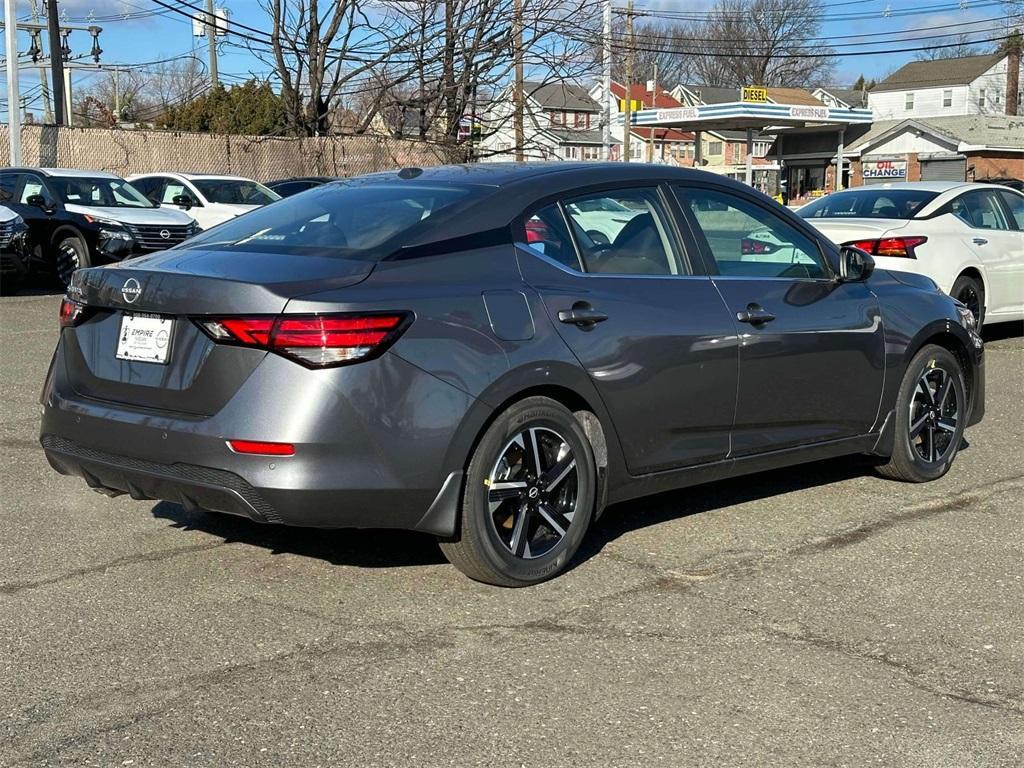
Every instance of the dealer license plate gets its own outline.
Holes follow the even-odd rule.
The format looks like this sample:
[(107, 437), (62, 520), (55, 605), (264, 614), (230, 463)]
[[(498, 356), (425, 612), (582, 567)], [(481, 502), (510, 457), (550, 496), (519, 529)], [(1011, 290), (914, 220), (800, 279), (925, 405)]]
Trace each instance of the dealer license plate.
[(116, 355), (117, 359), (162, 364), (167, 364), (174, 323), (174, 318), (151, 314), (125, 313), (122, 317)]

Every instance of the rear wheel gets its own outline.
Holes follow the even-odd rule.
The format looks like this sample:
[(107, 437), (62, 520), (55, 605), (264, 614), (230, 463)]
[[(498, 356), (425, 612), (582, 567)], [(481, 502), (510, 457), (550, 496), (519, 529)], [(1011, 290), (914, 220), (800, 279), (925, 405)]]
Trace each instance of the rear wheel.
[(967, 275), (960, 275), (955, 282), (951, 290), (951, 295), (971, 310), (975, 319), (975, 329), (979, 331), (982, 325), (985, 307), (984, 298), (984, 287), (978, 279)]
[(57, 279), (65, 287), (69, 285), (73, 274), (77, 269), (91, 266), (88, 249), (84, 241), (76, 235), (68, 234), (61, 237), (57, 242), (55, 250), (55, 267)]
[(956, 358), (947, 350), (936, 345), (926, 345), (912, 360), (905, 373), (897, 401), (894, 446), (889, 462), (879, 468), (879, 473), (888, 478), (909, 482), (925, 482), (940, 478), (948, 471), (960, 447), (967, 419), (967, 402), (962, 368)]
[(499, 586), (516, 587), (538, 583), (559, 573), (575, 554), (589, 526), (594, 506), (596, 474), (592, 449), (581, 425), (567, 408), (548, 398), (530, 397), (515, 404), (501, 414), (486, 431), (473, 454), (467, 472), (458, 539), (441, 542), (441, 548), (448, 560), (472, 579)]

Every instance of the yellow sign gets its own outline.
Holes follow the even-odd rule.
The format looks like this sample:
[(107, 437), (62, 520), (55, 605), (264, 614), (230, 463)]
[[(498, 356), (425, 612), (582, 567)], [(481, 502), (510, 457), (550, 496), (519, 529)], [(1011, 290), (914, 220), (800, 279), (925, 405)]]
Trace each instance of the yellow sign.
[(741, 100), (745, 102), (764, 103), (768, 103), (768, 94), (767, 89), (759, 87), (744, 87), (742, 90)]

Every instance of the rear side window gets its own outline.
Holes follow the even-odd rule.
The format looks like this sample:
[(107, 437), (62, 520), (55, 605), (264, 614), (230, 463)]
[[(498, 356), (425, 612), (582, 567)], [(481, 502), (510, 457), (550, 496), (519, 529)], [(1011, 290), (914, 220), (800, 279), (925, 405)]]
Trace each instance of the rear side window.
[(903, 190), (884, 188), (879, 189), (864, 188), (829, 194), (800, 208), (796, 213), (804, 219), (821, 218), (878, 218), (909, 219), (935, 198), (938, 193), (924, 190)]
[(1018, 194), (1008, 191), (998, 192), (1008, 207), (1018, 230), (1024, 230), (1024, 195)]
[(831, 276), (817, 243), (781, 218), (750, 201), (728, 193), (692, 188), (678, 189), (682, 205), (692, 214), (705, 238), (721, 276), (824, 279)]
[(677, 258), (670, 234), (667, 215), (654, 188), (640, 188), (609, 191), (567, 200), (563, 205), (580, 251), (580, 256), (587, 272), (594, 273), (632, 275), (670, 275), (689, 274)]
[(968, 192), (952, 200), (949, 205), (951, 212), (969, 226), (976, 229), (1001, 230), (1007, 230), (1011, 228), (998, 201), (997, 191), (984, 189)]
[(407, 183), (370, 183), (355, 181), (321, 187), (301, 196), (286, 198), (215, 227), (180, 246), (186, 249), (249, 251), (377, 260), (401, 247), (406, 239), (427, 228), (443, 213), (453, 215), (470, 201), (472, 187)]
[(524, 224), (527, 246), (533, 250), (571, 269), (580, 271), (580, 264), (568, 228), (557, 204), (550, 204), (527, 218)]
[(18, 178), (16, 174), (0, 174), (0, 203), (7, 203), (13, 201)]

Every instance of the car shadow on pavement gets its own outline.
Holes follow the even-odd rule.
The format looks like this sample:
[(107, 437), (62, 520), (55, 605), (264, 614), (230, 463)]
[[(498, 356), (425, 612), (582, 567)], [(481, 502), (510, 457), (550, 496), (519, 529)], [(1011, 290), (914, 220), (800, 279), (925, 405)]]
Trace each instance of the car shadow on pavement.
[[(431, 565), (447, 562), (431, 535), (399, 530), (311, 529), (257, 523), (246, 518), (197, 510), (190, 511), (175, 502), (159, 502), (152, 510), (153, 517), (170, 521), (175, 527), (203, 531), (231, 543), (236, 542), (264, 548), (275, 554), (288, 553), (320, 559), (338, 565), (373, 568)], [(870, 472), (870, 458), (854, 456), (824, 461), (736, 478), (650, 496), (608, 507), (589, 532), (568, 571), (596, 555), (610, 542), (632, 531), (712, 510), (850, 479)]]

